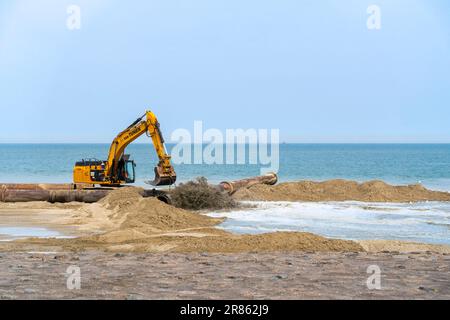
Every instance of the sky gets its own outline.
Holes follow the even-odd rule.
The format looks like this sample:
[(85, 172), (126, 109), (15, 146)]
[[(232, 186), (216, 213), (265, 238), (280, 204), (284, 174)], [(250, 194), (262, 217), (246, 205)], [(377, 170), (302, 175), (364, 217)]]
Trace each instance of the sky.
[[(110, 142), (115, 135), (149, 108), (157, 115), (167, 141), (173, 131), (181, 127), (193, 131), (194, 120), (203, 121), (204, 129), (279, 129), (282, 142), (316, 143), (331, 142), (450, 142), (450, 2), (446, 0), (197, 0), (69, 0), (1, 0), (0, 5), (0, 143), (83, 143)], [(381, 30), (370, 30), (367, 26), (369, 5), (377, 5), (381, 11)], [(67, 26), (69, 4), (80, 7), (80, 29), (70, 30)]]

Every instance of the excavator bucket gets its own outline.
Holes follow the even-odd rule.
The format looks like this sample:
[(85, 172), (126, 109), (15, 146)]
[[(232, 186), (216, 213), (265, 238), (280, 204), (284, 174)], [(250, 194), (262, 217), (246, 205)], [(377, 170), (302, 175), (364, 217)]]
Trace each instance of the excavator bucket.
[(145, 183), (155, 186), (160, 186), (171, 185), (175, 183), (176, 179), (176, 174), (173, 169), (169, 170), (164, 170), (162, 166), (158, 166), (154, 167), (155, 177), (153, 181), (148, 181)]

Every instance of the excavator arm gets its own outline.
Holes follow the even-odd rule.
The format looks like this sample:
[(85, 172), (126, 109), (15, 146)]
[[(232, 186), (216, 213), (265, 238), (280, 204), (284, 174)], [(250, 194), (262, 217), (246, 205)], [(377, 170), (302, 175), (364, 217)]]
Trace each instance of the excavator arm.
[(146, 111), (145, 115), (139, 118), (126, 129), (117, 135), (111, 144), (105, 172), (106, 177), (110, 177), (111, 181), (116, 180), (119, 175), (119, 165), (124, 153), (126, 147), (135, 140), (145, 133), (151, 137), (155, 150), (159, 159), (158, 165), (154, 168), (155, 178), (151, 183), (151, 184), (156, 186), (173, 184), (176, 180), (176, 174), (170, 160), (170, 156), (165, 149), (164, 140), (161, 132), (159, 123), (154, 113), (150, 111)]
[(155, 175), (155, 179), (149, 183), (156, 186), (161, 185), (170, 185), (176, 182), (176, 174), (170, 160), (172, 156), (168, 155), (164, 142), (165, 143), (160, 127), (159, 123), (155, 115), (150, 111), (146, 112), (146, 116), (148, 127), (148, 132), (152, 138), (153, 144), (159, 159), (159, 163), (154, 169)]

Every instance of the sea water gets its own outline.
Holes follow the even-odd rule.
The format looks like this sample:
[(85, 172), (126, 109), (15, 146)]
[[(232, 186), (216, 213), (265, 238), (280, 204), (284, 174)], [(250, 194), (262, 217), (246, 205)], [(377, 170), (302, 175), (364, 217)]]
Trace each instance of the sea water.
[(246, 202), (254, 208), (224, 212), (213, 212), (208, 215), (215, 217), (228, 217), (219, 227), (232, 232), (254, 234), (278, 231), (294, 231), (309, 232), (332, 238), (360, 240), (388, 239), (450, 245), (450, 203), (438, 202), (427, 202), (408, 204), (345, 202), (322, 202), (318, 203), (292, 202)]
[[(280, 181), (288, 181), (304, 179), (313, 180), (324, 180), (340, 178), (361, 181), (377, 179), (396, 184), (406, 184), (421, 183), (432, 189), (450, 191), (450, 144), (279, 144), (279, 172)], [(109, 144), (0, 144), (0, 182), (50, 182), (67, 183), (72, 181), (72, 169), (76, 161), (88, 158), (106, 159), (109, 148)], [(253, 164), (212, 164), (174, 164), (178, 175), (177, 181), (182, 182), (201, 176), (207, 177), (211, 183), (259, 175), (263, 165)], [(157, 162), (157, 157), (151, 144), (132, 144), (127, 149), (136, 163), (137, 185), (144, 185), (144, 181), (153, 180), (153, 168)], [(167, 145), (169, 153), (173, 145)]]
[(57, 231), (41, 227), (20, 227), (10, 226), (6, 227), (1, 225), (0, 230), (0, 241), (7, 241), (20, 239), (32, 237), (43, 238), (71, 238), (64, 235)]

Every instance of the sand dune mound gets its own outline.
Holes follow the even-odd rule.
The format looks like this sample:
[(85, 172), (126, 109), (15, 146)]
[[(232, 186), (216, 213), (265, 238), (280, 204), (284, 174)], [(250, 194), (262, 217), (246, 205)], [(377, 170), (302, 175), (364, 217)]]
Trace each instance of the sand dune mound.
[(253, 251), (258, 252), (291, 251), (343, 251), (352, 252), (363, 251), (362, 247), (355, 242), (351, 241), (329, 239), (309, 233), (293, 232), (276, 232), (257, 235), (237, 235), (225, 237), (209, 237), (206, 242), (205, 239), (189, 239), (189, 241), (182, 241), (174, 251), (199, 252), (205, 251), (216, 252), (224, 252), (228, 253), (235, 252), (249, 252)]
[(111, 211), (110, 217), (119, 216), (125, 218), (119, 228), (139, 228), (145, 226), (151, 226), (157, 230), (164, 231), (187, 228), (211, 226), (216, 224), (222, 220), (212, 218), (169, 205), (153, 197), (144, 198), (142, 195), (142, 189), (138, 188), (125, 188), (114, 190), (99, 202), (100, 205)]
[(397, 186), (393, 186), (380, 181), (373, 181), (362, 183), (344, 180), (329, 180), (331, 181), (319, 182), (305, 181), (281, 183), (275, 186), (261, 185), (256, 185), (249, 188), (239, 190), (232, 196), (237, 200), (272, 201), (352, 201), (375, 202), (407, 202), (430, 201), (450, 201), (450, 193), (433, 191), (428, 190), (421, 185)]
[(112, 210), (126, 211), (137, 203), (143, 198), (142, 195), (144, 190), (140, 188), (132, 187), (125, 187), (123, 188), (117, 189), (110, 192), (103, 198), (97, 203), (99, 204), (107, 209)]
[[(103, 246), (106, 250), (115, 251), (152, 252), (158, 251), (181, 252), (212, 252), (223, 253), (246, 252), (265, 252), (288, 251), (335, 252), (357, 252), (364, 251), (363, 247), (359, 244), (353, 241), (333, 239), (329, 239), (309, 233), (295, 232), (279, 232), (256, 235), (236, 235), (215, 229), (209, 229), (180, 233), (180, 232), (150, 235), (135, 229), (125, 229), (110, 232), (94, 238), (83, 240), (90, 240), (89, 246), (95, 243), (96, 247)], [(80, 246), (86, 246), (85, 242)]]
[(66, 225), (74, 225), (84, 233), (91, 234), (96, 234), (108, 232), (115, 232), (119, 230), (134, 229), (140, 233), (149, 234), (181, 229), (210, 227), (220, 223), (222, 219), (213, 218), (171, 206), (153, 197), (145, 198), (141, 195), (143, 189), (130, 187), (131, 188), (123, 188), (112, 191), (100, 201), (92, 204), (85, 204), (73, 211), (70, 217), (65, 218), (62, 222)]
[(105, 218), (115, 223), (115, 227), (110, 231), (90, 238), (97, 241), (113, 243), (142, 239), (159, 234), (171, 231), (185, 230), (212, 227), (220, 223), (223, 219), (218, 219), (176, 208), (152, 197), (147, 198), (141, 197), (142, 189), (136, 188), (124, 188), (113, 191), (100, 201), (99, 205), (106, 209), (107, 214)]
[(155, 198), (146, 198), (138, 202), (133, 211), (128, 214), (126, 220), (122, 223), (121, 228), (140, 228), (150, 226), (161, 231), (165, 231), (213, 226), (223, 220), (211, 218), (207, 216), (191, 212), (168, 205)]

